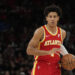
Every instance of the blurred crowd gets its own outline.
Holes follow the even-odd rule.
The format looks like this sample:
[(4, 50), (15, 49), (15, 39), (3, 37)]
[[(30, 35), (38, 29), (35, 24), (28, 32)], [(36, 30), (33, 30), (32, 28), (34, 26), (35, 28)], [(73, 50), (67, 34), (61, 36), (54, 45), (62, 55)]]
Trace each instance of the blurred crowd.
[[(33, 59), (32, 56), (28, 57), (26, 53), (27, 42), (29, 41), (27, 41), (29, 34), (30, 36), (31, 31), (29, 30), (28, 32), (27, 30), (24, 26), (24, 31), (21, 33), (16, 33), (12, 27), (10, 30), (3, 32), (0, 33), (0, 74), (1, 75), (1, 73), (5, 73), (5, 75), (19, 75), (20, 72), (23, 72), (27, 74), (25, 75), (29, 75), (30, 71), (31, 71)], [(9, 73), (11, 74), (6, 74)], [(26, 74), (21, 74), (24, 75)]]
[[(43, 0), (39, 1), (41, 0), (34, 1), (36, 0), (31, 1), (29, 0), (0, 0), (0, 75), (30, 75), (33, 64), (34, 58), (33, 60), (33, 56), (28, 56), (26, 53), (26, 49), (29, 41), (33, 35), (33, 33), (37, 27), (41, 26), (41, 25), (45, 24), (44, 18), (43, 11), (45, 7), (46, 6), (52, 3), (53, 2), (49, 0), (49, 1), (44, 0), (44, 2), (42, 5)], [(70, 3), (65, 4), (65, 9), (63, 5), (62, 7), (63, 4), (63, 1), (62, 0), (60, 4), (59, 4), (63, 9), (65, 12), (63, 14), (63, 18), (61, 18), (62, 22), (61, 20), (59, 26), (66, 30), (67, 31), (67, 35), (65, 40), (64, 43), (65, 47), (67, 48), (70, 53), (75, 54), (75, 32), (74, 27), (75, 29), (74, 17), (72, 18), (70, 14), (71, 13), (74, 14), (71, 12), (70, 12), (71, 8), (70, 7)], [(73, 69), (73, 73), (75, 72)], [(68, 14), (66, 13), (69, 12)], [(71, 18), (73, 19), (70, 19)]]

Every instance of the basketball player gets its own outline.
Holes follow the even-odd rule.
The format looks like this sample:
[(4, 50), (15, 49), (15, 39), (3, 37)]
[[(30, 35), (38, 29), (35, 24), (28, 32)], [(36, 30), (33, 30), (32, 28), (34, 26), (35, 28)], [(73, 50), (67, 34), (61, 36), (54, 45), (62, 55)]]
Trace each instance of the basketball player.
[(58, 26), (58, 22), (61, 16), (61, 12), (62, 13), (60, 8), (59, 7), (55, 5), (51, 5), (51, 6), (46, 7), (44, 11), (46, 22), (47, 20), (47, 24), (40, 27), (36, 29), (33, 36), (28, 45), (27, 50), (27, 54), (29, 55), (33, 55), (35, 59), (34, 65), (32, 71), (31, 75), (61, 75), (61, 71), (59, 63), (60, 59), (60, 54), (64, 55), (67, 54), (68, 54), (68, 52), (62, 44), (64, 39), (65, 39), (66, 35), (66, 31), (59, 27)]

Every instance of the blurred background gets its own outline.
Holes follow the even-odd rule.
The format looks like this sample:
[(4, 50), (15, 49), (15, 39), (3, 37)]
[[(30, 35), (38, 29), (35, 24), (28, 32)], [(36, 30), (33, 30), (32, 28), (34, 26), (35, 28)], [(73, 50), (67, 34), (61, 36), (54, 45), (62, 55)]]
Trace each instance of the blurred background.
[[(67, 49), (70, 53), (75, 54), (75, 3), (71, 0), (72, 1), (58, 0), (59, 1), (55, 0), (0, 0), (0, 75), (30, 75), (32, 67), (33, 67), (33, 60), (34, 62), (33, 56), (28, 56), (26, 53), (26, 49), (29, 41), (33, 35), (34, 32), (36, 28), (37, 28), (45, 24), (44, 19), (44, 17), (43, 12), (45, 7), (51, 4), (56, 4), (60, 6), (62, 8), (63, 12), (63, 16), (60, 20), (59, 25), (61, 27), (67, 31), (67, 36), (64, 42), (64, 44)], [(71, 75), (75, 75), (75, 70), (73, 70)], [(68, 74), (67, 74), (64, 70), (64, 74), (62, 75), (70, 75)]]

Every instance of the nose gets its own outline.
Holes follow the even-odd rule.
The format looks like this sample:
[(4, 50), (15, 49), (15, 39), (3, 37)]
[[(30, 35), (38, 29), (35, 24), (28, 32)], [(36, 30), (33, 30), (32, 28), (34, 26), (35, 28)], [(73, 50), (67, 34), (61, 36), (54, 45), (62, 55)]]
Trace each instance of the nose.
[(54, 17), (52, 17), (51, 20), (54, 21)]

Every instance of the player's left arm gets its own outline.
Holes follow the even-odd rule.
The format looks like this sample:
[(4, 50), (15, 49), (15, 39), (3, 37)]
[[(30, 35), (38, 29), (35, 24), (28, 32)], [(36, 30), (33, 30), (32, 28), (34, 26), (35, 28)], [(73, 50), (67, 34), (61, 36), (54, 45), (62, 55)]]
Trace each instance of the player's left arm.
[(66, 31), (62, 29), (61, 28), (62, 34), (62, 43), (60, 48), (61, 52), (60, 50), (61, 55), (63, 55), (63, 56), (67, 54), (69, 54), (66, 48), (64, 47), (63, 42), (66, 37)]

